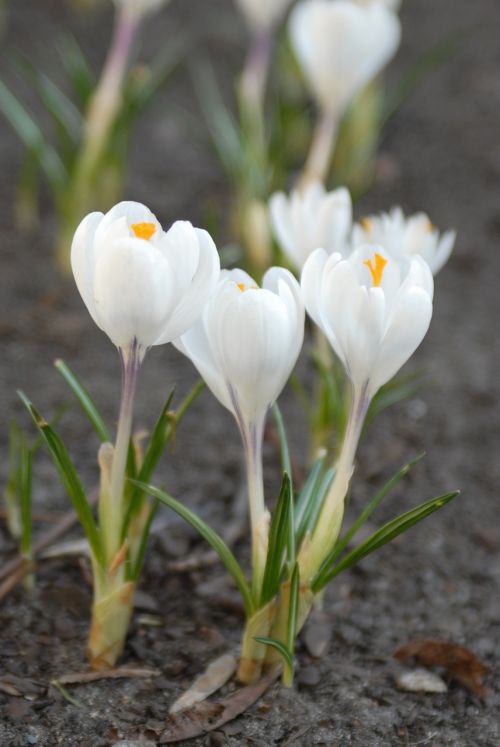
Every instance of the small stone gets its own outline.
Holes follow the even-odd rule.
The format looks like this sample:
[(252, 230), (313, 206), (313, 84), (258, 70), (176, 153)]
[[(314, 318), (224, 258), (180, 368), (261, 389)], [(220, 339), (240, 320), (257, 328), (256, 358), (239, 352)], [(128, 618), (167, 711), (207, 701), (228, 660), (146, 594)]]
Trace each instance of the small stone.
[(155, 743), (150, 740), (120, 740), (120, 741), (113, 743), (112, 747), (155, 747)]
[(332, 626), (331, 622), (325, 614), (316, 610), (308, 621), (303, 637), (304, 642), (308, 652), (313, 658), (322, 658), (326, 652), (330, 643), (332, 634)]
[(317, 667), (313, 666), (308, 666), (302, 669), (301, 669), (297, 677), (297, 681), (299, 685), (307, 686), (311, 687), (317, 685), (320, 681), (320, 673)]
[(409, 692), (442, 693), (447, 692), (447, 685), (439, 676), (423, 668), (405, 671), (395, 675), (396, 686), (401, 690)]

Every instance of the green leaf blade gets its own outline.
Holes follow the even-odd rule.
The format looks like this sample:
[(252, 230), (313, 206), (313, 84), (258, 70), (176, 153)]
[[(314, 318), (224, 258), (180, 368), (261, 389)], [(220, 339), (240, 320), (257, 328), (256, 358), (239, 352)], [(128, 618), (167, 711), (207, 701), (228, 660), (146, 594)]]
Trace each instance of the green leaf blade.
[(288, 549), (288, 559), (294, 561), (290, 556), (290, 539), (293, 533), (293, 498), (290, 479), (285, 472), (283, 478), (280, 493), (272, 518), (269, 534), (268, 551), (260, 594), (259, 607), (263, 606), (277, 594), (284, 569), (284, 565)]
[(314, 593), (318, 592), (333, 578), (341, 572), (384, 545), (445, 505), (458, 495), (460, 491), (453, 491), (425, 502), (390, 521), (375, 532), (363, 542), (349, 553), (337, 564), (327, 569), (323, 568), (314, 579), (311, 588)]
[(423, 458), (424, 454), (420, 454), (415, 458), (404, 465), (389, 479), (366, 506), (351, 526), (338, 541), (322, 565), (321, 569), (329, 567), (348, 545), (351, 540), (388, 494), (395, 486), (409, 471), (409, 470)]
[(111, 437), (107, 428), (93, 400), (88, 391), (81, 382), (77, 376), (62, 359), (57, 359), (54, 363), (55, 367), (63, 377), (73, 393), (98, 436), (101, 442), (111, 442)]
[(102, 566), (106, 565), (100, 533), (96, 525), (93, 514), (80, 480), (64, 444), (60, 438), (38, 411), (24, 393), (17, 392), (26, 407), (47, 447), (61, 479), (76, 512), (95, 558)]
[(135, 481), (131, 481), (143, 491), (149, 494), (163, 503), (173, 510), (190, 525), (211, 545), (234, 580), (242, 595), (246, 614), (249, 618), (254, 611), (254, 607), (248, 583), (238, 562), (228, 546), (220, 536), (199, 517), (192, 511), (170, 495), (155, 487)]

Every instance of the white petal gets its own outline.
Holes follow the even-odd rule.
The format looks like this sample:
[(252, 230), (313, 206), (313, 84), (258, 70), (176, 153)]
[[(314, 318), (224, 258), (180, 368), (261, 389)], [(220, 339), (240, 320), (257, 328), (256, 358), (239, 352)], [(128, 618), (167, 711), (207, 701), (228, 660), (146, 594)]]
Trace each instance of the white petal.
[(435, 256), (429, 263), (433, 275), (437, 274), (448, 260), (452, 252), (456, 238), (456, 231), (450, 230), (443, 234), (439, 241)]
[(102, 328), (94, 301), (93, 285), (95, 266), (94, 238), (96, 230), (103, 218), (103, 214), (99, 212), (93, 212), (86, 216), (78, 226), (73, 239), (71, 249), (71, 265), (76, 284), (82, 298), (96, 324)]
[(170, 266), (159, 252), (140, 239), (123, 239), (113, 243), (99, 255), (96, 261), (94, 283), (94, 296), (96, 309), (104, 330), (118, 347), (127, 348), (135, 338), (144, 349), (150, 346), (156, 341), (167, 321), (172, 308), (173, 282)]
[[(316, 249), (310, 256), (306, 262), (302, 271), (301, 278), (301, 287), (304, 304), (308, 314), (318, 326), (322, 327), (321, 317), (321, 313), (319, 305), (320, 292), (323, 274), (328, 258), (327, 252), (322, 249)], [(340, 255), (338, 255), (338, 262), (340, 259)]]
[(392, 310), (391, 321), (379, 351), (378, 359), (371, 374), (370, 389), (373, 394), (384, 384), (392, 378), (410, 357), (422, 341), (428, 329), (432, 315), (432, 302), (428, 294), (423, 288), (413, 287), (397, 297)]
[[(167, 248), (168, 261), (173, 269), (175, 288), (175, 301), (171, 316), (160, 337), (155, 341), (156, 345), (171, 341), (183, 335), (201, 315), (205, 306), (215, 289), (220, 271), (220, 261), (215, 245), (208, 232), (195, 228), (184, 222), (177, 222), (167, 234), (168, 237), (175, 227)], [(185, 252), (184, 259), (181, 259), (183, 248)]]

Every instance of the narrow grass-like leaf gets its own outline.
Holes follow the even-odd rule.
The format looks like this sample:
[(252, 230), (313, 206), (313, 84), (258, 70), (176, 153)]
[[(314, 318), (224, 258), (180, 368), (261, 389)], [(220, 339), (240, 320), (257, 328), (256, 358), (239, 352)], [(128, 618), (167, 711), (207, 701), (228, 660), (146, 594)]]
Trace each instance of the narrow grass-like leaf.
[(434, 70), (451, 59), (461, 45), (467, 38), (468, 30), (455, 30), (444, 37), (429, 49), (425, 51), (403, 76), (393, 91), (388, 97), (380, 127), (383, 128), (390, 117), (395, 113), (421, 82), (427, 78)]
[(213, 548), (232, 577), (241, 593), (247, 617), (250, 617), (254, 610), (249, 585), (238, 562), (228, 546), (220, 536), (199, 517), (180, 502), (165, 492), (153, 486), (133, 481), (140, 489), (162, 502), (173, 510), (197, 531)]
[(105, 560), (99, 531), (96, 525), (93, 514), (80, 480), (64, 444), (60, 438), (36, 409), (23, 392), (17, 392), (25, 405), (40, 433), (49, 451), (65, 488), (71, 500), (94, 555), (99, 563), (104, 566)]
[(321, 481), (326, 457), (326, 450), (317, 458), (311, 467), (304, 483), (296, 499), (295, 506), (295, 518), (297, 530), (297, 536), (300, 536), (301, 528), (303, 522), (303, 518), (308, 504), (312, 494)]
[(300, 536), (301, 540), (307, 533), (312, 533), (317, 523), (324, 501), (333, 481), (335, 473), (335, 468), (330, 468), (324, 474), (312, 493), (306, 506), (302, 520)]
[(131, 580), (137, 580), (140, 574), (144, 560), (145, 553), (150, 531), (151, 525), (158, 509), (159, 501), (155, 500), (151, 507), (147, 520), (144, 526), (137, 554), (135, 558), (132, 558), (132, 564), (133, 564), (130, 576)]
[(366, 556), (381, 547), (425, 518), (441, 508), (458, 495), (460, 491), (453, 491), (428, 501), (395, 518), (379, 529), (345, 556), (340, 562), (332, 567), (323, 569), (315, 578), (311, 586), (313, 592), (317, 593), (334, 577)]
[(21, 436), (19, 428), (15, 420), (12, 420), (9, 428), (8, 445), (7, 477), (4, 492), (5, 499), (8, 529), (14, 539), (19, 540), (22, 534), (22, 527), (19, 500), (19, 474), (20, 448)]
[(282, 577), (290, 535), (290, 525), (293, 521), (293, 499), (290, 480), (286, 472), (283, 477), (280, 493), (272, 518), (269, 533), (268, 550), (259, 603), (259, 607), (262, 607), (277, 594)]
[(269, 637), (259, 636), (253, 636), (254, 640), (263, 644), (270, 646), (274, 648), (280, 653), (283, 658), (286, 667), (293, 672), (294, 664), (293, 659), (293, 655), (281, 641)]
[(424, 454), (421, 454), (407, 463), (387, 481), (370, 502), (366, 506), (344, 535), (337, 542), (329, 555), (325, 560), (320, 571), (331, 566), (331, 565), (339, 556), (364, 523), (365, 523), (382, 501), (398, 482), (402, 477), (406, 475), (411, 468), (423, 458)]
[(29, 113), (9, 89), (0, 80), (0, 109), (14, 130), (18, 137), (37, 160), (51, 188), (55, 193), (59, 193), (66, 183), (67, 175), (65, 168), (55, 149), (49, 144), (41, 130)]
[(191, 72), (197, 94), (217, 153), (227, 173), (235, 177), (239, 176), (241, 169), (243, 158), (242, 146), (238, 127), (224, 102), (216, 81), (213, 69), (205, 58), (191, 65)]
[(278, 431), (280, 445), (281, 467), (283, 472), (290, 476), (291, 485), (293, 490), (292, 470), (287, 438), (283, 418), (279, 407), (276, 402), (273, 407), (273, 413)]
[(63, 360), (57, 359), (54, 363), (55, 368), (59, 371), (71, 389), (99, 438), (101, 442), (111, 442), (111, 437), (107, 428), (92, 398), (87, 390), (76, 375)]
[[(175, 391), (175, 386), (169, 394), (151, 435), (137, 479), (141, 483), (148, 483), (159, 460), (168, 442), (175, 437), (176, 429), (194, 400), (205, 387), (204, 381), (200, 379), (186, 396), (175, 412), (170, 412), (170, 407)], [(131, 493), (122, 529), (122, 542), (125, 538), (131, 521), (142, 505), (143, 493), (135, 484)]]
[(32, 453), (27, 443), (27, 438), (23, 435), (21, 439), (19, 473), (21, 527), (22, 531), (20, 541), (21, 554), (27, 559), (31, 559), (32, 529)]
[(294, 651), (297, 634), (299, 605), (300, 587), (300, 568), (298, 563), (296, 562), (293, 569), (290, 581), (289, 611), (287, 625), (287, 647), (290, 652)]
[(59, 132), (63, 134), (66, 141), (76, 147), (80, 141), (83, 119), (82, 114), (67, 95), (44, 73), (39, 70), (27, 57), (19, 55), (14, 59), (14, 63), (21, 74), (28, 75), (36, 92), (47, 111), (51, 116)]
[(169, 44), (164, 46), (148, 66), (146, 70), (141, 70), (137, 81), (133, 76), (133, 70), (128, 84), (124, 93), (128, 110), (127, 119), (139, 113), (148, 103), (177, 67), (188, 48), (187, 35), (180, 35)]
[(388, 382), (378, 391), (370, 404), (365, 420), (363, 428), (363, 434), (372, 420), (381, 412), (390, 407), (414, 395), (422, 385), (424, 377), (422, 371), (413, 371), (408, 374), (397, 376)]
[(83, 53), (75, 38), (67, 32), (60, 40), (58, 44), (59, 52), (63, 66), (67, 73), (75, 91), (79, 97), (82, 105), (82, 111), (86, 106), (88, 101), (94, 90), (96, 83), (96, 78)]

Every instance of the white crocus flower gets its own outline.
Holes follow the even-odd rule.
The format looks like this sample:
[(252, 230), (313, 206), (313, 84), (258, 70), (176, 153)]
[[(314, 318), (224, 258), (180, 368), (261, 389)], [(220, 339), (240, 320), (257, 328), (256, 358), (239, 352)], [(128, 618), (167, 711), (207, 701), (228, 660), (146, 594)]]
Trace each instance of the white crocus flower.
[(175, 343), (179, 350), (189, 357), (217, 399), (234, 415), (240, 430), (245, 450), (253, 544), (253, 586), (256, 593), (260, 591), (266, 555), (269, 514), (265, 507), (262, 477), (262, 441), (264, 424), (267, 411), (280, 394), (296, 362), (303, 342), (304, 322), (304, 309), (299, 286), (292, 274), (283, 268), (271, 268), (264, 276), (262, 288), (258, 288), (253, 279), (241, 270), (223, 271), (216, 290), (205, 308), (200, 320)]
[(338, 252), (343, 253), (347, 246), (352, 223), (352, 204), (350, 194), (346, 188), (339, 188), (328, 193), (321, 182), (313, 182), (302, 191), (294, 189), (289, 196), (282, 192), (275, 193), (270, 200), (269, 205), (272, 227), (280, 247), (294, 266), (300, 271), (311, 253), (316, 249), (321, 247), (329, 253)]
[(372, 243), (383, 246), (392, 257), (407, 265), (415, 255), (420, 255), (426, 261), (434, 275), (441, 269), (450, 257), (456, 238), (456, 233), (453, 229), (441, 234), (431, 222), (428, 216), (422, 212), (406, 217), (400, 207), (395, 207), (388, 213), (366, 217), (353, 227), (352, 244), (354, 248), (363, 244)]
[(236, 4), (244, 15), (250, 26), (257, 29), (270, 29), (281, 19), (292, 0), (235, 0)]
[(377, 75), (393, 56), (399, 45), (401, 33), (400, 22), (395, 14), (378, 2), (362, 7), (351, 0), (301, 0), (293, 10), (290, 17), (290, 33), (292, 45), (313, 93), (322, 111), (332, 111), (339, 118), (349, 103), (364, 86)]
[(71, 248), (71, 263), (78, 289), (93, 319), (119, 349), (122, 365), (122, 393), (119, 420), (108, 490), (101, 495), (99, 510), (110, 565), (119, 552), (124, 511), (124, 486), (126, 462), (132, 426), (133, 404), (139, 369), (145, 353), (149, 347), (171, 341), (188, 330), (200, 315), (216, 285), (220, 267), (215, 245), (207, 232), (193, 227), (189, 222), (178, 221), (166, 233), (149, 209), (138, 202), (121, 202), (104, 215), (97, 211), (86, 216), (77, 228)]
[(427, 331), (432, 313), (433, 279), (427, 263), (419, 256), (414, 257), (405, 273), (398, 261), (394, 259), (381, 247), (366, 245), (357, 249), (345, 260), (338, 252), (330, 256), (322, 249), (315, 251), (304, 266), (301, 283), (305, 305), (308, 312), (324, 333), (343, 364), (355, 389), (364, 391), (367, 398), (373, 396), (380, 387), (392, 378), (417, 348)]
[(353, 469), (355, 455), (364, 420), (371, 400), (379, 388), (393, 377), (420, 344), (428, 329), (432, 314), (433, 278), (427, 263), (419, 256), (414, 257), (406, 270), (381, 247), (366, 245), (357, 249), (346, 259), (336, 253), (330, 256), (322, 249), (315, 251), (305, 264), (301, 280), (304, 301), (308, 313), (324, 333), (343, 364), (352, 384), (352, 404), (340, 455), (335, 467), (335, 476), (307, 550), (301, 557), (301, 579), (310, 580), (318, 570), (336, 539), (342, 522), (344, 503)]
[(74, 236), (71, 253), (71, 263), (78, 289), (93, 319), (119, 349), (126, 350), (134, 345), (143, 351), (152, 346), (169, 342), (184, 333), (199, 317), (216, 284), (220, 267), (217, 251), (209, 234), (185, 221), (177, 221), (166, 233), (149, 209), (138, 202), (121, 202), (105, 214), (94, 212), (84, 218)]

